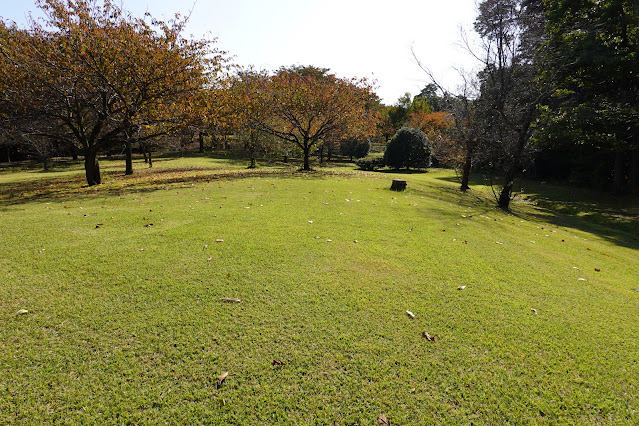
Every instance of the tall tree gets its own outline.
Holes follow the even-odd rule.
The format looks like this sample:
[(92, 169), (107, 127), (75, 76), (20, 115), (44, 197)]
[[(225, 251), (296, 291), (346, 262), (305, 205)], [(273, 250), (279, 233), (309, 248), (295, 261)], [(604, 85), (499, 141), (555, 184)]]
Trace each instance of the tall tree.
[(549, 39), (544, 50), (548, 64), (543, 74), (544, 78), (554, 78), (557, 83), (557, 88), (547, 106), (547, 111), (550, 122), (545, 136), (550, 139), (567, 141), (575, 145), (589, 145), (599, 150), (602, 154), (611, 153), (613, 157), (612, 183), (615, 192), (622, 193), (628, 189), (639, 190), (639, 76), (639, 3), (634, 0), (592, 0), (572, 1), (562, 0), (546, 1)]
[(104, 0), (101, 5), (95, 0), (38, 0), (37, 4), (45, 13), (44, 26), (32, 20), (28, 30), (20, 30), (14, 25), (0, 24), (1, 53), (0, 84), (6, 88), (2, 100), (21, 119), (37, 120), (43, 117), (58, 124), (83, 151), (87, 184), (94, 185), (102, 182), (97, 154), (109, 144), (122, 139), (128, 142), (162, 135), (191, 117), (190, 95), (202, 89), (221, 67), (222, 54), (211, 47), (213, 41), (184, 39), (183, 34), (185, 20), (177, 18), (167, 23), (150, 18), (133, 18), (109, 0)]
[(260, 80), (259, 87), (255, 88), (255, 98), (265, 115), (253, 117), (255, 128), (279, 138), (298, 147), (303, 153), (303, 170), (310, 170), (310, 158), (311, 150), (319, 146), (326, 137), (339, 138), (374, 134), (376, 127), (379, 101), (370, 84), (364, 79), (359, 80), (338, 78), (327, 69), (310, 66), (294, 66), (286, 68), (282, 68), (269, 78)]
[(550, 94), (550, 87), (539, 84), (537, 77), (538, 66), (537, 57), (538, 48), (544, 41), (543, 24), (544, 20), (543, 5), (539, 0), (484, 0), (479, 6), (479, 15), (475, 22), (475, 29), (482, 39), (483, 47), (480, 57), (485, 68), (479, 73), (480, 85), (480, 95), (476, 103), (477, 112), (480, 116), (485, 138), (483, 148), (488, 155), (487, 161), (502, 174), (503, 184), (497, 200), (498, 206), (508, 210), (512, 197), (515, 175), (526, 166), (524, 161), (531, 139), (536, 130), (535, 122), (538, 116), (538, 104)]

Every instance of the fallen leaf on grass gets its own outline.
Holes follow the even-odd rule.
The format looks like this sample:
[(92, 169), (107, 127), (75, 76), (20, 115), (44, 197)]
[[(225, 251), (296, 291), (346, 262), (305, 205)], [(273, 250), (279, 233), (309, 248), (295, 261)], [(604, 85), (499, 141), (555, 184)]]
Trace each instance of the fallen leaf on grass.
[(600, 269), (599, 268), (595, 268), (593, 269), (597, 272), (600, 272)]
[(467, 287), (465, 285), (464, 286), (460, 286), (459, 285), (458, 290), (463, 290)]
[(100, 223), (98, 224), (97, 223), (95, 227), (96, 229), (99, 228), (105, 224)]
[(428, 332), (424, 331), (421, 336), (427, 339), (427, 341), (434, 342), (436, 341), (436, 337), (435, 336), (431, 336)]
[(208, 244), (205, 244), (203, 247), (203, 249), (208, 249), (209, 245), (208, 247)]
[(496, 242), (496, 244), (501, 245), (505, 244), (502, 242)]
[(415, 314), (408, 310), (407, 309), (406, 313), (409, 317), (414, 318), (415, 318)]
[(230, 298), (224, 297), (220, 299), (225, 302), (240, 303), (241, 301), (241, 299), (237, 298)]
[(39, 250), (40, 255), (41, 254), (45, 252), (46, 250), (47, 249), (43, 248)]
[(639, 292), (639, 289), (635, 288), (632, 288), (633, 291)]
[(149, 223), (149, 224), (144, 225), (144, 227), (152, 227), (153, 225), (153, 223)]
[(272, 365), (275, 366), (284, 366), (285, 364), (285, 363), (279, 360), (273, 360)]
[(20, 310), (16, 312), (16, 315), (23, 315), (28, 313), (28, 310), (24, 309), (20, 309)]
[(536, 309), (532, 308), (531, 307), (531, 311), (536, 315), (538, 315), (538, 313)]
[(228, 370), (227, 372), (225, 372), (218, 378), (217, 385), (218, 387), (222, 385), (222, 384), (228, 376), (229, 374)]
[(216, 242), (219, 243), (224, 242), (224, 240), (222, 239), (216, 239)]
[(588, 281), (584, 278), (578, 278), (579, 281)]
[(381, 414), (377, 419), (377, 423), (381, 425), (390, 425), (390, 422), (384, 414)]

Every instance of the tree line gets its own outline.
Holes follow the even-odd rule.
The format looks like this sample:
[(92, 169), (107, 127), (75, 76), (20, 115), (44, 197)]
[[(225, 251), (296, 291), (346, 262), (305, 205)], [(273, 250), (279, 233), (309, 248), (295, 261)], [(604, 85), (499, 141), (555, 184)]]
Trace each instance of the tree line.
[(461, 89), (452, 91), (442, 86), (420, 62), (432, 80), (413, 100), (408, 93), (391, 106), (383, 106), (370, 81), (337, 77), (327, 69), (314, 66), (289, 66), (272, 72), (234, 67), (226, 53), (216, 48), (216, 39), (193, 39), (183, 36), (187, 19), (178, 15), (172, 20), (160, 21), (147, 14), (136, 18), (110, 0), (37, 0), (45, 18), (29, 21), (26, 29), (0, 19), (0, 141), (20, 143), (44, 160), (59, 148), (83, 155), (87, 185), (101, 183), (98, 154), (119, 146), (126, 155), (126, 174), (132, 173), (132, 147), (149, 154), (162, 141), (181, 134), (198, 135), (202, 151), (205, 137), (237, 135), (249, 154), (251, 167), (255, 167), (257, 153), (274, 145), (301, 154), (304, 170), (310, 170), (310, 155), (329, 156), (337, 150), (351, 158), (366, 156), (372, 139), (386, 143), (404, 127), (420, 130), (425, 136), (407, 138), (427, 147), (436, 165), (454, 165), (460, 169), (462, 191), (469, 189), (471, 170), (483, 170), (498, 178), (497, 204), (507, 209), (513, 196), (515, 176), (534, 166), (538, 177), (562, 179), (623, 193), (639, 189), (639, 114), (638, 109), (639, 87), (639, 6), (634, 0), (482, 0), (475, 25), (482, 47), (470, 51), (483, 63), (478, 74), (465, 76)]
[(515, 176), (534, 166), (538, 178), (569, 180), (575, 184), (592, 186), (620, 194), (639, 191), (639, 3), (633, 0), (484, 0), (479, 3), (479, 13), (474, 26), (481, 40), (480, 48), (469, 49), (482, 65), (477, 75), (466, 75), (461, 89), (452, 92), (439, 84), (427, 67), (420, 63), (441, 95), (439, 100), (451, 118), (448, 135), (458, 157), (462, 178), (461, 190), (468, 190), (470, 172), (474, 167), (490, 172), (502, 180), (497, 200), (500, 207), (508, 208), (513, 195)]
[(0, 21), (0, 139), (20, 142), (45, 158), (60, 144), (83, 154), (87, 185), (101, 184), (98, 154), (114, 146), (122, 146), (126, 154), (126, 174), (132, 173), (131, 150), (134, 145), (149, 151), (155, 141), (185, 132), (198, 133), (201, 142), (207, 133), (240, 133), (246, 137), (250, 152), (269, 135), (300, 150), (303, 154), (305, 171), (310, 169), (309, 157), (312, 151), (328, 140), (364, 140), (374, 133), (380, 102), (368, 80), (339, 78), (319, 67), (284, 67), (273, 73), (242, 70), (232, 65), (226, 54), (215, 47), (216, 40), (194, 40), (183, 36), (187, 19), (179, 16), (166, 22), (155, 19), (147, 13), (143, 18), (134, 17), (110, 0), (99, 2), (92, 0), (40, 0), (36, 3), (46, 16), (40, 21), (30, 20), (27, 29), (18, 28), (15, 23)]

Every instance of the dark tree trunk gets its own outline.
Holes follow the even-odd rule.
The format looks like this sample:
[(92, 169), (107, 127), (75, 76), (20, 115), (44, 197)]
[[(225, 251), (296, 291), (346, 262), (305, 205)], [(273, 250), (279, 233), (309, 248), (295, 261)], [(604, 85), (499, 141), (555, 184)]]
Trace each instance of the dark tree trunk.
[(249, 143), (248, 149), (249, 153), (250, 160), (250, 164), (247, 168), (252, 169), (256, 168), (256, 163), (255, 146), (253, 143)]
[(323, 145), (319, 148), (319, 152), (320, 156), (319, 158), (320, 162), (320, 167), (323, 163), (324, 157), (324, 152), (325, 148)]
[(75, 161), (79, 160), (78, 159), (78, 150), (76, 146), (72, 144), (71, 147), (72, 160)]
[(125, 171), (125, 175), (131, 175), (133, 174), (132, 153), (132, 146), (131, 141), (127, 139), (125, 142), (125, 164), (126, 162)]
[(303, 170), (305, 171), (309, 171), (311, 170), (310, 165), (310, 146), (309, 146), (305, 144), (304, 148), (303, 149), (303, 157), (304, 155), (303, 162)]
[(505, 210), (509, 210), (509, 205), (511, 201), (512, 190), (514, 185), (515, 168), (513, 165), (506, 173), (504, 186), (503, 187), (498, 200), (498, 206)]
[(615, 154), (614, 172), (613, 185), (613, 192), (616, 194), (620, 194), (624, 193), (625, 187), (625, 175), (624, 171), (625, 153), (621, 151), (617, 151)]
[(147, 150), (148, 158), (148, 162), (149, 168), (151, 168), (153, 167), (153, 163), (152, 158), (151, 149), (149, 149)]
[(204, 135), (202, 131), (200, 131), (198, 136), (199, 146), (199, 151), (200, 153), (204, 153)]
[[(329, 162), (331, 162), (333, 151), (331, 147), (329, 146), (327, 150), (327, 157), (326, 161)], [(352, 159), (351, 160), (352, 162)]]
[(43, 166), (44, 171), (48, 171), (49, 169), (49, 158), (47, 157), (42, 158)]
[(634, 149), (636, 150), (632, 151), (629, 175), (629, 181), (630, 191), (633, 193), (639, 193), (639, 149)]
[(462, 170), (462, 174), (460, 190), (463, 191), (470, 189), (469, 185), (469, 181), (472, 164), (472, 150), (467, 148)]
[(84, 159), (85, 165), (85, 173), (87, 182), (89, 186), (99, 185), (101, 182), (101, 177), (99, 164), (97, 154), (97, 149), (87, 148), (85, 151)]

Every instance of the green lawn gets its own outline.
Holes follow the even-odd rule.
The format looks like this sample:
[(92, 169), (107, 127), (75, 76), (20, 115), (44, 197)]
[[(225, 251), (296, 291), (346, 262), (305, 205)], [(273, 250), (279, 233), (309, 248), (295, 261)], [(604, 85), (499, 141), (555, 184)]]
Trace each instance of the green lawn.
[[(490, 191), (479, 179), (468, 194), (458, 193), (453, 171), (435, 170), (420, 174), (364, 173), (345, 166), (303, 174), (281, 165), (248, 172), (245, 163), (199, 157), (158, 159), (151, 171), (138, 162), (134, 177), (122, 177), (123, 163), (103, 161), (104, 185), (85, 188), (79, 164), (45, 173), (35, 170), (0, 170), (0, 424), (374, 424), (382, 413), (393, 424), (639, 424), (639, 290), (639, 224), (636, 199), (593, 201), (599, 195), (550, 185), (531, 185), (507, 213), (495, 208)], [(388, 191), (391, 179), (406, 177), (409, 189), (402, 193)], [(424, 331), (437, 338), (433, 343), (421, 336)], [(242, 303), (222, 302), (224, 298), (240, 298)], [(227, 371), (229, 376), (218, 386), (218, 377)]]

